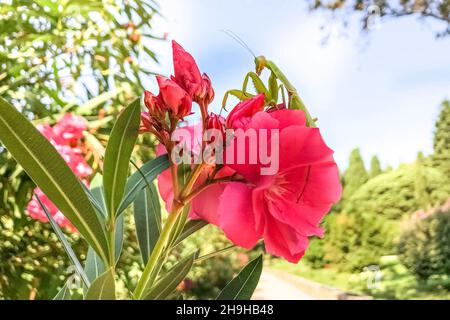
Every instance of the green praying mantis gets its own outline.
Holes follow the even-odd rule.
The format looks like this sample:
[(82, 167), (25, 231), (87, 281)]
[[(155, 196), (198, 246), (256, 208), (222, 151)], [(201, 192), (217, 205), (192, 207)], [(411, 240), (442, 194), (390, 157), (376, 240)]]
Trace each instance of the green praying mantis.
[[(290, 109), (302, 110), (305, 115), (308, 127), (316, 127), (315, 123), (316, 119), (313, 119), (299, 95), (297, 90), (290, 82), (285, 75), (275, 63), (267, 59), (263, 56), (256, 56), (246, 44), (244, 41), (231, 31), (224, 31), (226, 33), (240, 44), (252, 54), (254, 58), (255, 67), (255, 71), (251, 71), (246, 74), (243, 84), (242, 89), (232, 89), (227, 91), (224, 96), (222, 103), (222, 108), (225, 109), (229, 95), (237, 97), (240, 100), (244, 100), (252, 97), (255, 95), (248, 92), (247, 87), (250, 80), (252, 82), (257, 94), (263, 93), (265, 97), (265, 102), (266, 106), (274, 108), (277, 107), (280, 94), (285, 107), (286, 106)], [(266, 86), (260, 77), (264, 69), (270, 70), (270, 74), (267, 88)], [(285, 92), (287, 92), (288, 103), (287, 103)]]

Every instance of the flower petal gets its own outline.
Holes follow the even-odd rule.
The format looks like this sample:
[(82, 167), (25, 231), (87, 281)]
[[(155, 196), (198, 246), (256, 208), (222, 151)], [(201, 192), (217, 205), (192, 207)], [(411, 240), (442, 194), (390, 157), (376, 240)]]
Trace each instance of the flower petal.
[(220, 203), (218, 208), (219, 220), (219, 227), (223, 229), (227, 237), (234, 243), (245, 248), (249, 249), (255, 246), (257, 242), (261, 237), (261, 233), (256, 231), (254, 215), (252, 208), (251, 193), (252, 189), (242, 183), (229, 183), (225, 188), (220, 198)]

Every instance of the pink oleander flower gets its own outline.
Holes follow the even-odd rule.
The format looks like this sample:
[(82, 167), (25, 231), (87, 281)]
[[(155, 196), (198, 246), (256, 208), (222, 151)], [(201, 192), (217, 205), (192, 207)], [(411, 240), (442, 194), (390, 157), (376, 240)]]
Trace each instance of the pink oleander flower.
[[(192, 200), (190, 219), (203, 219), (221, 228), (229, 239), (235, 244), (245, 248), (252, 248), (260, 239), (264, 239), (267, 252), (282, 257), (291, 262), (298, 262), (303, 255), (308, 246), (310, 236), (324, 236), (319, 224), (332, 205), (340, 199), (341, 188), (337, 166), (333, 158), (333, 151), (326, 146), (318, 129), (307, 127), (303, 111), (282, 109), (269, 112), (262, 111), (265, 98), (260, 95), (241, 103), (231, 112), (226, 121), (229, 127), (242, 130), (235, 131), (237, 139), (248, 130), (271, 129), (279, 129), (279, 171), (271, 175), (261, 175), (261, 168), (266, 166), (259, 162), (252, 164), (232, 164), (226, 163), (219, 173), (221, 177), (236, 175), (244, 177), (244, 182), (232, 182), (213, 184)], [(158, 186), (169, 210), (173, 199), (170, 174), (167, 170), (158, 177)], [(195, 184), (200, 185), (205, 181), (212, 169), (208, 167)], [(189, 144), (194, 154), (200, 151), (195, 149), (201, 137), (192, 135), (195, 139)], [(257, 148), (258, 144), (246, 144), (245, 149), (247, 156), (251, 148)], [(270, 140), (272, 136), (268, 133), (266, 145), (270, 145)], [(194, 127), (189, 128), (195, 132)]]
[[(279, 171), (272, 175), (261, 175), (261, 168), (266, 166), (259, 162), (255, 164), (230, 164), (229, 167), (246, 178), (247, 183), (231, 182), (226, 185), (220, 199), (217, 213), (219, 224), (229, 239), (238, 245), (247, 248), (253, 247), (259, 239), (263, 238), (268, 252), (274, 255), (283, 257), (291, 262), (298, 262), (308, 247), (308, 236), (323, 236), (323, 230), (318, 226), (323, 217), (340, 198), (341, 192), (338, 169), (333, 157), (333, 152), (324, 142), (318, 128), (306, 127), (306, 119), (302, 111), (285, 109), (269, 112), (258, 112), (244, 125), (243, 130), (279, 129)], [(271, 135), (268, 135), (266, 145), (270, 145)], [(237, 119), (234, 123), (241, 125), (244, 121)], [(238, 131), (236, 138), (246, 132)], [(246, 148), (256, 148), (256, 145), (247, 145)]]
[[(83, 131), (87, 129), (86, 121), (81, 117), (69, 114), (66, 114), (59, 122), (52, 127), (48, 124), (42, 125), (38, 125), (37, 129), (53, 144), (57, 151), (76, 175), (82, 180), (84, 184), (88, 185), (86, 178), (92, 174), (92, 169), (86, 161), (80, 147), (80, 140), (83, 136)], [(56, 221), (61, 227), (65, 227), (72, 232), (76, 231), (75, 227), (70, 223), (58, 209), (38, 187), (34, 191), (39, 197), (42, 202), (47, 208)], [(34, 196), (28, 204), (27, 209), (28, 214), (33, 218), (44, 222), (48, 221), (47, 216)]]
[(66, 143), (71, 143), (83, 138), (83, 132), (87, 130), (87, 124), (86, 120), (82, 117), (74, 115), (70, 113), (66, 113), (53, 127), (54, 136), (55, 136), (62, 140), (60, 142), (61, 144)]
[[(76, 229), (70, 222), (48, 198), (41, 190), (39, 187), (34, 190), (34, 194), (36, 194), (48, 210), (60, 227), (66, 228), (71, 232), (76, 232)], [(42, 222), (48, 222), (48, 219), (44, 211), (34, 196), (27, 206), (27, 212), (30, 217), (34, 219), (38, 220)]]

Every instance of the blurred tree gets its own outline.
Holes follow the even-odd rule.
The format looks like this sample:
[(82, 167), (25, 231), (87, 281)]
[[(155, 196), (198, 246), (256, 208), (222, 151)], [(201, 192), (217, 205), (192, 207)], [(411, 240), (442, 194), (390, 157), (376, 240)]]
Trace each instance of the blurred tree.
[[(67, 111), (83, 115), (89, 122), (90, 133), (86, 138), (86, 144), (99, 151), (97, 158), (101, 155), (102, 143), (111, 126), (115, 114), (142, 93), (141, 79), (153, 72), (149, 69), (156, 61), (155, 53), (149, 48), (152, 39), (164, 39), (152, 34), (151, 24), (158, 8), (154, 0), (130, 0), (126, 1), (112, 0), (2, 0), (0, 8), (0, 95), (12, 103), (35, 123), (44, 122), (52, 123)], [(23, 211), (35, 186), (6, 150), (0, 144), (0, 298), (51, 298), (55, 293), (68, 263), (67, 256), (48, 225), (30, 219)], [(140, 137), (146, 141), (137, 153), (147, 158), (152, 154), (153, 139)], [(84, 252), (84, 244), (78, 241), (79, 237), (70, 235), (77, 253)]]
[[(99, 108), (112, 101), (115, 108), (125, 105), (142, 92), (141, 77), (152, 72), (142, 67), (150, 60), (156, 61), (155, 54), (144, 44), (149, 38), (156, 38), (150, 32), (152, 18), (157, 13), (154, 1), (133, 0), (127, 1), (105, 0), (65, 0), (61, 1), (49, 0), (30, 1), (26, 0), (7, 0), (2, 2), (0, 9), (0, 94), (32, 117), (50, 117), (54, 114), (72, 110), (89, 115), (93, 112), (92, 108)], [(99, 98), (86, 105), (86, 104), (93, 97)]]
[(444, 28), (437, 36), (450, 36), (450, 0), (402, 0), (398, 1), (378, 0), (309, 0), (310, 6), (312, 10), (321, 9), (329, 10), (334, 13), (339, 12), (350, 14), (357, 12), (361, 13), (362, 17), (363, 30), (369, 30), (378, 18), (397, 18), (406, 16), (415, 15), (421, 18), (431, 19), (443, 22)]
[[(349, 270), (361, 270), (365, 266), (376, 263), (381, 256), (395, 253), (395, 239), (398, 235), (401, 220), (421, 208), (415, 196), (416, 164), (401, 165), (397, 170), (381, 174), (370, 180), (358, 189), (345, 203), (341, 214), (337, 215), (331, 220), (326, 222), (327, 236), (324, 249), (326, 253), (324, 259), (342, 269)], [(426, 187), (431, 205), (441, 204), (447, 200), (450, 195), (450, 179), (441, 172), (435, 168), (422, 166), (423, 174), (426, 178)]]
[[(447, 279), (450, 275), (450, 212), (446, 211), (438, 211), (430, 215), (412, 222), (406, 227), (401, 236), (398, 245), (398, 252), (401, 260), (418, 279), (422, 281), (427, 281), (430, 277), (443, 276)], [(449, 286), (448, 280), (446, 285)]]
[(428, 185), (427, 178), (425, 170), (426, 170), (425, 165), (425, 158), (422, 152), (419, 152), (417, 158), (415, 165), (415, 171), (414, 192), (415, 198), (418, 205), (421, 209), (427, 210), (431, 203), (430, 196), (428, 192)]
[(347, 169), (344, 174), (343, 178), (345, 185), (342, 198), (344, 202), (345, 201), (350, 198), (353, 193), (361, 187), (364, 183), (368, 181), (369, 176), (365, 168), (363, 160), (360, 153), (360, 150), (357, 148), (352, 151), (350, 155), (349, 164)]
[(370, 173), (369, 174), (370, 178), (372, 178), (382, 173), (381, 165), (379, 160), (377, 156), (375, 154), (371, 159)]
[(435, 126), (434, 143), (434, 154), (432, 157), (434, 165), (450, 177), (450, 101), (447, 100), (442, 103), (441, 111)]

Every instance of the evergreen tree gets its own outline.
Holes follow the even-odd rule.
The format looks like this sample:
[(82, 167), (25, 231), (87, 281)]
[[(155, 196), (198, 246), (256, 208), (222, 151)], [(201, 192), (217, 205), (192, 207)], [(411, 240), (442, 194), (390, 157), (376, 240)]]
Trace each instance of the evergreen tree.
[(364, 165), (364, 163), (360, 153), (360, 150), (357, 148), (351, 152), (349, 162), (349, 166), (344, 174), (344, 178), (345, 186), (343, 193), (343, 197), (342, 197), (344, 201), (349, 199), (354, 192), (361, 187), (364, 183), (368, 181), (369, 176)]
[(422, 152), (419, 152), (417, 158), (415, 165), (415, 171), (414, 192), (414, 196), (418, 205), (422, 209), (427, 210), (431, 203), (429, 194), (427, 188), (428, 187), (427, 178), (425, 172), (425, 158)]
[(379, 160), (377, 156), (375, 154), (371, 159), (370, 176), (370, 178), (373, 178), (378, 175), (382, 173), (381, 165)]
[(450, 177), (450, 101), (447, 100), (442, 103), (441, 111), (435, 126), (434, 143), (434, 150), (433, 161), (434, 165), (443, 172), (446, 176)]

